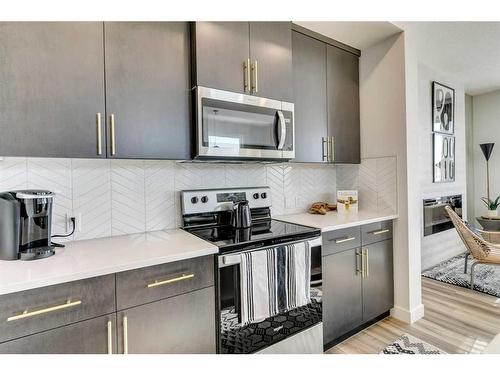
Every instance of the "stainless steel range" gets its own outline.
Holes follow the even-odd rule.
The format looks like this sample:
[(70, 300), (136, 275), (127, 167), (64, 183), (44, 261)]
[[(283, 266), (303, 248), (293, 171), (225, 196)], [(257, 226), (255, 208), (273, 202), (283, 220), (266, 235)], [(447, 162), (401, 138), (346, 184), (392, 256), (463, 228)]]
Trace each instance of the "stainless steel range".
[[(318, 229), (271, 219), (271, 193), (269, 187), (197, 190), (183, 191), (181, 195), (182, 207), (183, 229), (219, 247), (216, 263), (218, 343), (218, 353), (253, 353), (258, 352), (281, 353), (321, 353), (323, 349), (322, 328), (321, 231)], [(260, 316), (253, 310), (260, 310), (255, 300), (269, 304), (269, 313), (262, 311)], [(257, 259), (265, 259), (265, 267), (255, 265)], [(247, 219), (246, 209), (249, 209), (250, 225), (242, 225)], [(265, 287), (260, 289), (256, 280), (265, 280)], [(251, 292), (248, 297), (249, 284)]]

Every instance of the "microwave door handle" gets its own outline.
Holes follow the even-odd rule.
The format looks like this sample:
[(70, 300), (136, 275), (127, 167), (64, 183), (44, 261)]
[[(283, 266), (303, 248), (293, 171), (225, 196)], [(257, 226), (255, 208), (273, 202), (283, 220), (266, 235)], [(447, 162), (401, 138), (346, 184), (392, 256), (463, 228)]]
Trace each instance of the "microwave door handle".
[(278, 126), (279, 124), (279, 137), (278, 150), (282, 150), (284, 146), (286, 138), (286, 125), (284, 116), (282, 111), (278, 110), (277, 112), (279, 121)]

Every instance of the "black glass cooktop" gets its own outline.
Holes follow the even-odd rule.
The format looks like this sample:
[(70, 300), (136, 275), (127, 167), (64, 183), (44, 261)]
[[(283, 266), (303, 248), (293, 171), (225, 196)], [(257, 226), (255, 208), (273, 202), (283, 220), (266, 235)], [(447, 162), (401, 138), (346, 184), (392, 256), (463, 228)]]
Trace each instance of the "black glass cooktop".
[(321, 233), (320, 229), (299, 225), (272, 219), (254, 222), (250, 228), (242, 229), (236, 229), (229, 225), (215, 226), (192, 228), (184, 228), (189, 232), (219, 247), (221, 253), (245, 250), (276, 245), (287, 242), (318, 237)]

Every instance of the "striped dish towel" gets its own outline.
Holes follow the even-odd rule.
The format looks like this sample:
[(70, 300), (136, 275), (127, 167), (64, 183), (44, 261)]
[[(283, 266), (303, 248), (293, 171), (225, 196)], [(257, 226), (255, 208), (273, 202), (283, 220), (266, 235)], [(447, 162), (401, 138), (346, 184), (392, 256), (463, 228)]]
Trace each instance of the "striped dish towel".
[(310, 248), (308, 242), (302, 242), (253, 252), (243, 253), (241, 257), (241, 323), (246, 324), (262, 320), (288, 310), (310, 303)]

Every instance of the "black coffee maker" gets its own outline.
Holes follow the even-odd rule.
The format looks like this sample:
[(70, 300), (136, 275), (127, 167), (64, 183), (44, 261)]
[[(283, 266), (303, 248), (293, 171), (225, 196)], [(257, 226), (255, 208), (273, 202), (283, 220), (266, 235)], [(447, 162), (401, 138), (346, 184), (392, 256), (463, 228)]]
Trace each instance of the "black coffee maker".
[(53, 203), (54, 193), (42, 190), (24, 190), (0, 193), (0, 260), (30, 260), (44, 258), (55, 254), (54, 248), (51, 244), (52, 207)]

